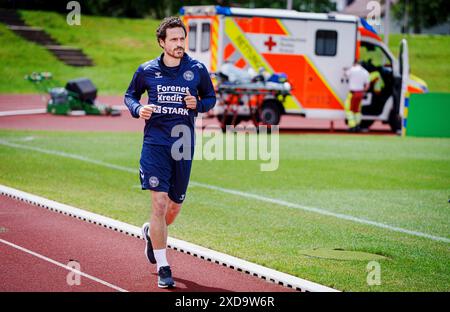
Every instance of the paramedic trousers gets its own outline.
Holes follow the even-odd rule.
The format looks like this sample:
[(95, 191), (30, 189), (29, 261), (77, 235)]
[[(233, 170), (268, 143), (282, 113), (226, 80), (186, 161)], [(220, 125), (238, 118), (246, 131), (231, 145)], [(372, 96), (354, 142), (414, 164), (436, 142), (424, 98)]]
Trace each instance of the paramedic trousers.
[(361, 121), (361, 102), (364, 96), (364, 91), (350, 91), (345, 102), (345, 107), (344, 107), (347, 120), (349, 128), (353, 128), (359, 125)]

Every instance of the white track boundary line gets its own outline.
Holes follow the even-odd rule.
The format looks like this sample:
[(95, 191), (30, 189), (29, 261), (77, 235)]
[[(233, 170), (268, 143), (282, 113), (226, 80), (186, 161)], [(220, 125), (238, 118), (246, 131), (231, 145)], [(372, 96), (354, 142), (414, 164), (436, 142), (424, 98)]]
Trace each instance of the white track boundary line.
[[(349, 221), (381, 228), (400, 233), (429, 239), (446, 243), (450, 243), (450, 239), (417, 231), (402, 228), (383, 223), (348, 215), (334, 212), (319, 208), (313, 207), (309, 207), (294, 203), (278, 199), (240, 191), (192, 181), (190, 181), (190, 185), (205, 188), (251, 199), (301, 210)], [(54, 155), (78, 160), (113, 169), (129, 172), (137, 175), (138, 171), (134, 169), (88, 158), (84, 156), (67, 153), (59, 151), (51, 150), (23, 145), (10, 142), (0, 139), (0, 144), (11, 147), (34, 151), (50, 155)]]
[(262, 196), (256, 194), (248, 193), (236, 190), (228, 189), (206, 184), (193, 181), (192, 180), (191, 185), (206, 188), (234, 195), (248, 198), (266, 202), (282, 206), (298, 209), (331, 217), (354, 222), (373, 226), (401, 233), (443, 242), (450, 243), (450, 239), (421, 232), (415, 231), (393, 226), (386, 224), (353, 216), (334, 212), (319, 208), (303, 206), (299, 204), (293, 203), (278, 199)]
[[(46, 108), (40, 108), (38, 109), (32, 109), (14, 110), (0, 111), (0, 117), (12, 116), (29, 115), (44, 114), (48, 113)], [(122, 111), (128, 110), (128, 108), (123, 105), (113, 105), (115, 106), (111, 106), (111, 108)]]
[(112, 105), (111, 108), (122, 111), (128, 111), (128, 108), (124, 105)]
[[(181, 252), (243, 272), (263, 279), (271, 282), (283, 285), (287, 287), (302, 291), (319, 292), (336, 292), (337, 290), (303, 279), (281, 272), (228, 255), (181, 240), (169, 237), (168, 240), (168, 247)], [(113, 230), (143, 239), (140, 228), (136, 226), (132, 225), (87, 211), (28, 193), (9, 187), (0, 184), (0, 194), (5, 195), (44, 208), (96, 224), (100, 225)]]
[(0, 113), (0, 117), (11, 116), (26, 115), (43, 114), (47, 113), (47, 111), (44, 107), (44, 109), (29, 109), (19, 110), (1, 111)]
[(112, 284), (107, 282), (88, 274), (70, 267), (50, 258), (47, 257), (15, 244), (5, 240), (1, 239), (0, 238), (0, 242), (26, 253), (27, 253), (42, 260), (46, 261), (60, 267), (70, 271), (75, 272), (74, 273), (84, 277), (120, 292), (128, 292), (128, 291)]

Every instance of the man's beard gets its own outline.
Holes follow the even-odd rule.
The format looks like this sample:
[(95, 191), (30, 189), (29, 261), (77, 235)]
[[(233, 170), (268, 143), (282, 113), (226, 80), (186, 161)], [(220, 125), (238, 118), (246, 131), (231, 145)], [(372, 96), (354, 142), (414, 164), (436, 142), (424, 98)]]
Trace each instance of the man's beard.
[(166, 51), (166, 53), (170, 56), (174, 58), (179, 58), (181, 59), (183, 57), (184, 53), (184, 48), (180, 47), (177, 47), (177, 48), (171, 51)]

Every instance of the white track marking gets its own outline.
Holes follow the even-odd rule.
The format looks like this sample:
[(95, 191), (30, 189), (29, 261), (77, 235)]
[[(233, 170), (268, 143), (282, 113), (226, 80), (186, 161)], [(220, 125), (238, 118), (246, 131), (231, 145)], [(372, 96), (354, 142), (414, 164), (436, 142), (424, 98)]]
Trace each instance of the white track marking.
[(235, 190), (223, 188), (202, 183), (192, 181), (193, 185), (234, 195), (244, 197), (261, 201), (278, 205), (302, 210), (345, 220), (374, 226), (402, 233), (444, 242), (450, 243), (450, 239), (429, 234), (393, 226), (378, 222), (360, 218), (349, 215), (337, 213), (322, 209), (321, 208), (309, 207), (281, 200)]
[(23, 149), (30, 150), (46, 154), (59, 156), (69, 158), (86, 162), (109, 168), (133, 173), (138, 174), (138, 170), (108, 163), (91, 159), (83, 156), (67, 153), (59, 151), (45, 149), (37, 147), (33, 147), (19, 144), (10, 142), (0, 139), (0, 144), (11, 147)]
[(112, 105), (111, 108), (122, 111), (126, 111), (129, 109), (124, 105)]
[(0, 238), (0, 242), (26, 253), (27, 253), (42, 260), (46, 261), (60, 267), (79, 275), (101, 284), (107, 287), (111, 288), (120, 292), (128, 292), (128, 291), (119, 287), (102, 280), (93, 276), (80, 271), (63, 264), (47, 257), (32, 251), (23, 247), (17, 245), (5, 240), (1, 239)]
[(11, 116), (26, 115), (43, 114), (47, 113), (47, 111), (44, 107), (44, 109), (29, 109), (19, 110), (1, 111), (0, 113), (0, 117)]
[[(445, 237), (436, 236), (431, 234), (421, 232), (402, 228), (366, 219), (344, 214), (336, 213), (324, 209), (313, 207), (309, 207), (289, 202), (282, 200), (245, 192), (192, 181), (190, 181), (190, 185), (209, 189), (242, 197), (296, 209), (349, 221), (385, 229), (392, 231), (442, 242), (450, 243), (450, 239)], [(11, 147), (30, 150), (51, 155), (55, 155), (78, 160), (98, 165), (118, 170), (129, 172), (134, 174), (138, 174), (138, 170), (88, 158), (83, 156), (57, 151), (23, 145), (9, 142), (4, 140), (0, 140), (0, 144)]]
[[(303, 279), (281, 272), (241, 259), (181, 240), (170, 237), (168, 237), (168, 247), (181, 252), (222, 265), (229, 267), (236, 270), (240, 270), (251, 275), (276, 283), (280, 283), (284, 286), (303, 291), (320, 292), (336, 292), (337, 290)], [(87, 211), (71, 206), (60, 203), (35, 195), (2, 185), (0, 183), (0, 195), (2, 194), (37, 206), (48, 210), (59, 212), (63, 214), (100, 225), (116, 231), (143, 239), (142, 235), (141, 228), (116, 220)]]
[(35, 140), (35, 137), (33, 136), (26, 136), (28, 137), (24, 137), (10, 138), (9, 141), (12, 142), (10, 141), (15, 142), (13, 141), (20, 142), (29, 142)]

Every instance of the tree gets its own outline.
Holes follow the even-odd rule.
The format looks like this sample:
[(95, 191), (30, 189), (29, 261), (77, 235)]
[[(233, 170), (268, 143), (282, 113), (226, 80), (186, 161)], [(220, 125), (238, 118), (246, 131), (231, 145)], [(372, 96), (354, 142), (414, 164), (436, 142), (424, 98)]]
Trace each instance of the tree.
[(407, 20), (407, 22), (402, 32), (408, 33), (410, 28), (411, 26), (414, 33), (421, 33), (424, 27), (430, 27), (450, 21), (450, 0), (400, 0), (397, 4), (393, 6), (394, 17), (403, 23)]
[[(286, 8), (287, 0), (185, 0), (184, 1), (172, 0), (76, 0), (80, 3), (82, 14), (97, 15), (120, 17), (127, 17), (140, 18), (148, 16), (161, 19), (167, 15), (177, 15), (181, 6), (198, 5), (208, 5), (237, 6), (249, 8)], [(67, 12), (66, 5), (69, 0), (0, 0), (0, 7), (6, 7), (18, 9), (50, 10), (64, 13)], [(293, 9), (301, 11), (314, 12), (327, 12), (335, 10), (335, 4), (328, 0), (293, 0)]]

